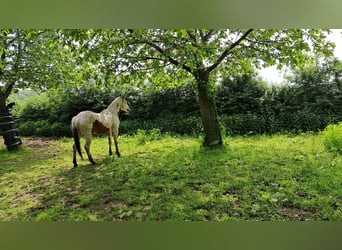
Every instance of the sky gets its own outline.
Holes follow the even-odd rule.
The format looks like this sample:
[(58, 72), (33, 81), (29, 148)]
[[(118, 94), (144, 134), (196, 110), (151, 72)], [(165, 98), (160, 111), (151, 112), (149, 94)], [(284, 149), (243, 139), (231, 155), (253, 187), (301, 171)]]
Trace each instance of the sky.
[[(272, 66), (264, 69), (259, 72), (260, 76), (267, 82), (271, 84), (275, 83), (277, 84), (281, 84), (284, 80), (283, 76), (285, 72), (282, 72), (276, 69), (276, 66)], [(342, 29), (331, 29), (332, 32), (328, 37), (329, 40), (335, 43), (336, 46), (334, 54), (339, 60), (342, 60)]]

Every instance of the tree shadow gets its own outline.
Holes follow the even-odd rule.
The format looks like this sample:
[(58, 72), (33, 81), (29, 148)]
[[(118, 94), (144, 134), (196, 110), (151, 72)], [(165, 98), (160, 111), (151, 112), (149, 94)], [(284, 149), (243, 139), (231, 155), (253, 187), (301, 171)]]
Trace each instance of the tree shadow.
[[(138, 152), (120, 158), (108, 157), (98, 160), (96, 165), (86, 164), (76, 168), (71, 168), (63, 171), (52, 179), (48, 179), (49, 185), (40, 185), (34, 190), (40, 198), (36, 206), (27, 211), (29, 218), (33, 219), (54, 220), (155, 220), (201, 220), (210, 218), (208, 210), (222, 201), (206, 200), (205, 196), (210, 196), (210, 191), (203, 191), (202, 185), (213, 186), (218, 186), (220, 181), (217, 176), (224, 178), (224, 170), (215, 165), (215, 161), (227, 153), (225, 149), (206, 150), (185, 146), (170, 152), (158, 155), (157, 159), (145, 152)], [(195, 209), (205, 213), (194, 216), (191, 211)], [(158, 151), (153, 153), (158, 154)]]
[[(162, 148), (144, 149), (128, 153), (121, 158), (114, 156), (110, 157), (98, 158), (95, 166), (85, 160), (80, 162), (80, 166), (76, 168), (68, 167), (61, 170), (53, 176), (44, 176), (36, 180), (28, 194), (36, 198), (35, 205), (25, 211), (27, 220), (44, 220), (63, 221), (86, 220), (128, 220), (139, 221), (156, 220), (160, 221), (171, 220), (181, 221), (186, 220), (200, 221), (207, 220), (216, 220), (239, 219), (247, 218), (251, 219), (272, 214), (279, 214), (277, 208), (267, 204), (261, 204), (256, 194), (260, 188), (257, 183), (252, 180), (263, 173), (255, 173), (251, 170), (241, 170), (241, 166), (228, 146), (220, 149), (208, 149), (195, 146), (180, 145), (171, 152)], [(263, 215), (259, 215), (250, 207), (253, 202), (268, 209)]]
[[(45, 220), (89, 220), (89, 215), (96, 213), (104, 208), (107, 203), (112, 202), (109, 198), (112, 192), (120, 190), (120, 185), (124, 184), (126, 178), (116, 179), (112, 178), (116, 170), (111, 171), (105, 166), (112, 162), (112, 158), (108, 157), (97, 161), (95, 165), (90, 163), (82, 164), (75, 168), (71, 167), (62, 171), (56, 176), (46, 179), (39, 179), (37, 185), (33, 190), (40, 199), (36, 202), (38, 205), (27, 210), (28, 217), (34, 220), (38, 218)], [(118, 205), (121, 202), (117, 201)]]
[[(200, 220), (255, 219), (268, 217), (294, 220), (285, 208), (292, 205), (270, 203), (270, 199), (262, 198), (266, 194), (271, 197), (279, 191), (278, 184), (273, 181), (274, 177), (270, 167), (266, 168), (256, 162), (254, 166), (243, 162), (244, 154), (255, 154), (260, 153), (249, 146), (231, 148), (227, 146), (220, 149), (210, 149), (202, 148), (197, 145), (177, 144), (172, 151), (164, 144), (155, 144), (161, 147), (139, 146), (139, 150), (128, 151), (122, 158), (103, 156), (97, 157), (96, 165), (92, 165), (87, 160), (81, 161), (79, 167), (73, 169), (71, 160), (63, 166), (56, 166), (52, 171), (48, 166), (49, 162), (45, 162), (42, 171), (33, 172), (32, 167), (40, 167), (27, 164), (28, 169), (19, 167), (11, 170), (5, 169), (0, 170), (6, 173), (15, 172), (11, 177), (11, 185), (19, 185), (12, 191), (18, 193), (13, 202), (8, 202), (3, 207), (24, 207), (21, 211), (17, 212), (16, 218), (28, 220), (44, 220), (63, 221), (86, 220), (132, 220), (136, 221), (159, 220)], [(36, 162), (32, 160), (32, 164), (41, 163), (43, 156), (37, 153), (40, 159)], [(305, 218), (312, 215), (316, 211), (305, 214)], [(31, 176), (26, 179), (26, 174)], [(60, 164), (59, 160), (55, 161)]]

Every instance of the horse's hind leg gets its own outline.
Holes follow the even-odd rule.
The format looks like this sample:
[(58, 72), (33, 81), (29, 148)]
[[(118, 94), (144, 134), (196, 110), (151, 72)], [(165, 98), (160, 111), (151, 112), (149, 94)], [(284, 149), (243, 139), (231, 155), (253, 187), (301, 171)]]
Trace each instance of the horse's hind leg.
[(86, 141), (85, 148), (89, 161), (94, 165), (95, 165), (95, 161), (94, 161), (90, 152), (90, 148), (92, 136), (90, 135), (86, 135)]
[(77, 145), (73, 144), (73, 161), (74, 167), (77, 167), (78, 166), (76, 158), (76, 146)]
[(112, 153), (112, 137), (109, 133), (108, 137), (109, 149), (109, 154), (111, 157)]

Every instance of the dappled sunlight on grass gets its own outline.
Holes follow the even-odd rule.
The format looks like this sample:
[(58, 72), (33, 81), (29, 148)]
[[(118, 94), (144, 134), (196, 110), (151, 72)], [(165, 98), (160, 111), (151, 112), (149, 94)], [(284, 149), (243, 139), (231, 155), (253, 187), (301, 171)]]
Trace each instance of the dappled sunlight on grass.
[(156, 133), (152, 135), (142, 133), (135, 136), (123, 136), (119, 138), (119, 146), (123, 157), (109, 156), (107, 137), (95, 137), (90, 148), (97, 165), (90, 164), (87, 160), (79, 161), (80, 168), (72, 168), (72, 141), (68, 138), (50, 142), (47, 147), (25, 147), (14, 155), (0, 150), (0, 212), (0, 220), (128, 220), (146, 221), (153, 220), (336, 220), (342, 220), (341, 195), (342, 162), (340, 156), (326, 151), (319, 136), (307, 134), (292, 136), (279, 135), (225, 138), (225, 147), (216, 149), (203, 148), (198, 138), (163, 135)]

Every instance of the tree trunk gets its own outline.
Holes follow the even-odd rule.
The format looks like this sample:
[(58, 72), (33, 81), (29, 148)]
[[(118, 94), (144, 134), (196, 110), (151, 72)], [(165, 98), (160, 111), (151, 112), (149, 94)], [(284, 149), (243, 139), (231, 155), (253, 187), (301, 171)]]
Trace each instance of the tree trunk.
[(216, 106), (214, 93), (210, 92), (209, 79), (209, 72), (203, 71), (198, 74), (197, 79), (198, 95), (198, 99), (202, 124), (204, 129), (205, 137), (204, 142), (204, 146), (209, 147), (213, 147), (222, 146), (223, 144), (220, 125)]
[(0, 135), (2, 135), (4, 139), (4, 142), (8, 150), (9, 151), (13, 151), (19, 148), (19, 147), (22, 143), (20, 138), (18, 137), (17, 132), (15, 128), (15, 122), (12, 116), (10, 107), (6, 106), (6, 98), (0, 95)]

